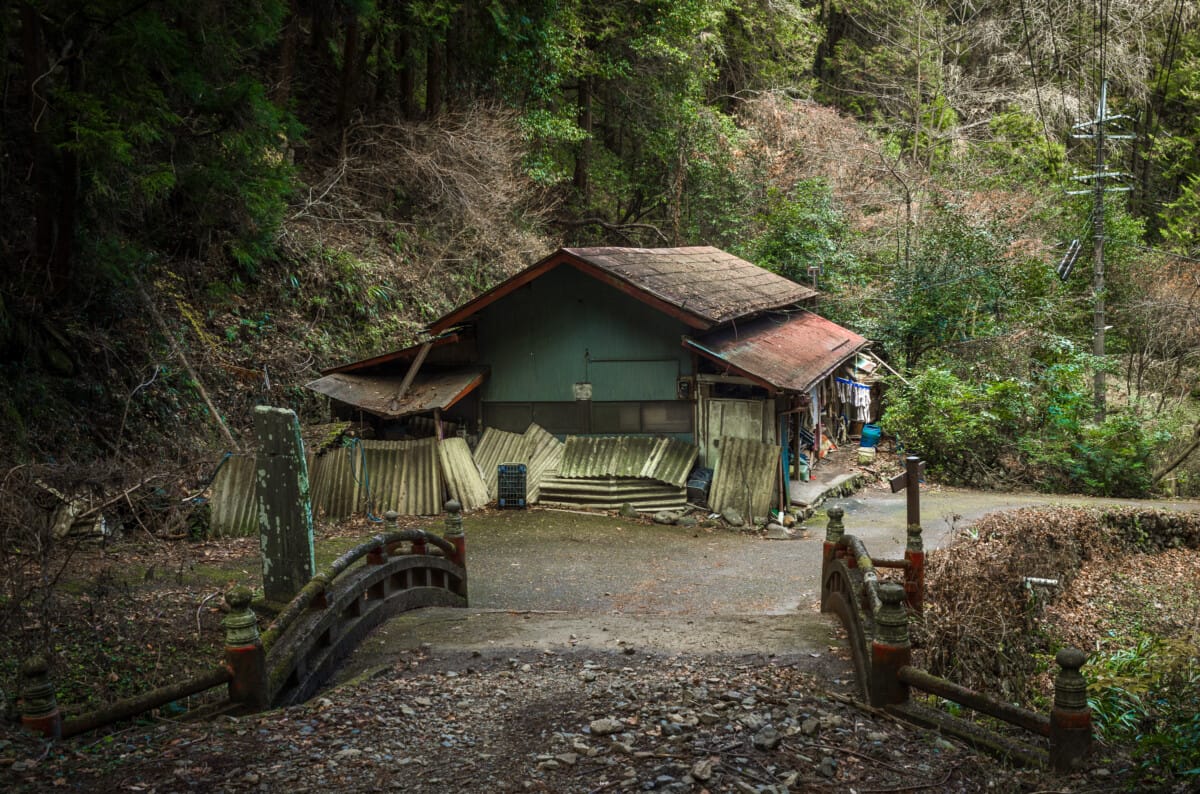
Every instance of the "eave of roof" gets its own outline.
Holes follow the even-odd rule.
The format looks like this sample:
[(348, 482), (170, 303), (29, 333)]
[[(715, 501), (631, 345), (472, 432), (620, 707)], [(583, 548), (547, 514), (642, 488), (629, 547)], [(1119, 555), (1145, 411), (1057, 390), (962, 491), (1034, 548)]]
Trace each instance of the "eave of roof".
[(868, 344), (868, 340), (852, 331), (810, 312), (801, 310), (793, 313), (763, 316), (746, 323), (732, 324), (695, 338), (684, 336), (684, 346), (757, 382), (782, 391), (805, 392)]
[(336, 372), (306, 384), (307, 388), (380, 417), (391, 419), (438, 410), (447, 410), (481, 384), (487, 375), (487, 367), (461, 367), (449, 371), (433, 372), (423, 371), (416, 376), (403, 397), (397, 400), (395, 396), (404, 376), (357, 375), (343, 372)]

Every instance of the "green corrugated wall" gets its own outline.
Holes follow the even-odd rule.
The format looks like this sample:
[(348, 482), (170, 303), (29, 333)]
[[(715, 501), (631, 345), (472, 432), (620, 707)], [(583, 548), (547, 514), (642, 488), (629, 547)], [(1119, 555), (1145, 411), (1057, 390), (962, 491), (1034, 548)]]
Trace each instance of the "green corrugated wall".
[(573, 384), (589, 380), (593, 385), (593, 401), (674, 400), (677, 376), (691, 374), (691, 356), (681, 346), (681, 336), (690, 330), (684, 324), (611, 287), (564, 264), (481, 311), (477, 326), (479, 359), (492, 369), (482, 388), (482, 400), (498, 402), (565, 401), (574, 400)]

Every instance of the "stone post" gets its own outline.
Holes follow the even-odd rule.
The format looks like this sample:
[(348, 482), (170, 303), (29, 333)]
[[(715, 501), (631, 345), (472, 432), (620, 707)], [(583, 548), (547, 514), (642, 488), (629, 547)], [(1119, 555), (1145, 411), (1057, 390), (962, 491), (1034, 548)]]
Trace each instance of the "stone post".
[(257, 625), (257, 617), (251, 608), (252, 592), (242, 585), (233, 588), (224, 595), (230, 611), (221, 623), (225, 631), (225, 649), (226, 663), (232, 675), (229, 687), (229, 699), (252, 709), (265, 708), (268, 704), (268, 690), (266, 673), (265, 656)]
[(268, 601), (287, 604), (314, 575), (313, 525), (307, 468), (297, 418), (292, 410), (259, 405), (255, 410), (255, 429), (259, 447), (256, 462), (256, 491), (262, 559), (264, 594)]
[(908, 605), (915, 613), (920, 614), (923, 610), (925, 552), (923, 547), (922, 528), (920, 524), (910, 524), (907, 528), (907, 542), (904, 557), (906, 562), (904, 588)]
[(828, 508), (828, 519), (825, 542), (823, 548), (823, 565), (826, 565), (836, 557), (836, 546), (842, 539), (844, 535), (844, 526), (843, 522), (844, 510), (837, 506)]
[(893, 582), (884, 582), (879, 588), (881, 606), (875, 618), (875, 634), (871, 648), (872, 660), (870, 672), (869, 695), (871, 705), (879, 707), (907, 702), (909, 686), (900, 681), (898, 674), (901, 668), (911, 663), (911, 654), (904, 588)]
[(1091, 712), (1087, 700), (1087, 682), (1080, 670), (1088, 657), (1080, 649), (1064, 648), (1057, 653), (1056, 662), (1061, 669), (1056, 678), (1054, 704), (1051, 712), (1050, 755), (1051, 765), (1056, 771), (1065, 772), (1079, 768), (1085, 761), (1091, 750), (1092, 736)]
[(62, 730), (62, 716), (57, 704), (54, 684), (49, 672), (49, 663), (43, 655), (35, 655), (26, 660), (20, 670), (21, 681), (19, 690), (21, 699), (20, 713), (22, 727), (48, 738), (60, 739)]
[[(399, 531), (399, 513), (394, 510), (388, 510), (383, 515), (384, 528), (385, 534), (389, 535)], [(385, 551), (388, 556), (396, 553), (401, 541), (397, 541), (388, 545)]]
[(462, 506), (457, 500), (451, 499), (445, 503), (445, 509), (447, 513), (445, 535), (446, 540), (454, 546), (455, 552), (451, 559), (451, 561), (463, 568), (463, 576), (459, 586), (456, 590), (460, 596), (467, 599), (466, 558), (466, 539), (463, 527)]

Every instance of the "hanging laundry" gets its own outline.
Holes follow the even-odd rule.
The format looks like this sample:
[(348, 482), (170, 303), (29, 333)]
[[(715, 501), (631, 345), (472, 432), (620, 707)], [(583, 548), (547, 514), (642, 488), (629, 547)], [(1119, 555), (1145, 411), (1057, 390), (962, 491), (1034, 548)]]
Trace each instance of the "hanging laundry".
[(871, 385), (861, 383), (849, 379), (838, 377), (835, 381), (839, 399), (844, 404), (854, 406), (855, 420), (865, 422), (870, 421), (871, 393)]

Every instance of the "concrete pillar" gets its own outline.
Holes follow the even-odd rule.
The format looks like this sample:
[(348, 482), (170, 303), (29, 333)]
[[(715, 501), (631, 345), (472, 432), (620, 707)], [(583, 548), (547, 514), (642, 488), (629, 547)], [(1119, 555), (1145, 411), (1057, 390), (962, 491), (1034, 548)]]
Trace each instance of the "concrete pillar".
[(258, 444), (256, 464), (256, 491), (262, 559), (264, 593), (267, 601), (288, 603), (315, 574), (313, 539), (313, 524), (308, 475), (298, 421), (293, 410), (258, 405), (255, 410), (255, 428)]

